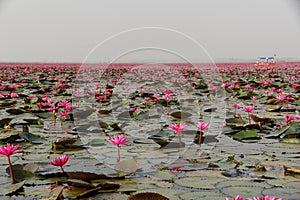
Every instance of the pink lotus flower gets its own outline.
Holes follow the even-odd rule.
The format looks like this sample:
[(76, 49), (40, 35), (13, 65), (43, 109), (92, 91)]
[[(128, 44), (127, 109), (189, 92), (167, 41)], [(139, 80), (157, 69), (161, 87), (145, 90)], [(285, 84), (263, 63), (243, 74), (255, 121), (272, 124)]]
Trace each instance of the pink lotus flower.
[(161, 95), (159, 94), (154, 94), (153, 96), (156, 98), (157, 98)]
[(47, 101), (48, 97), (47, 96), (43, 96), (40, 98), (44, 101)]
[(277, 92), (279, 94), (283, 94), (285, 92), (281, 89), (278, 89)]
[(271, 87), (270, 89), (273, 93), (276, 89), (275, 87)]
[(236, 114), (236, 110), (241, 107), (240, 106), (239, 104), (231, 104), (231, 105), (234, 109), (234, 117)]
[(49, 99), (47, 100), (48, 104), (50, 104), (54, 103), (54, 100), (53, 99)]
[(121, 135), (115, 135), (114, 137), (109, 139), (108, 142), (114, 145), (119, 145), (123, 144), (127, 141), (129, 140), (125, 137)]
[(19, 145), (14, 146), (9, 143), (7, 143), (6, 146), (0, 146), (0, 154), (4, 155), (5, 156), (9, 156), (13, 154), (14, 154), (14, 153), (19, 147)]
[(248, 89), (254, 89), (254, 87), (250, 85), (246, 85), (245, 88)]
[(3, 92), (0, 94), (4, 97), (10, 96), (9, 95), (9, 93), (7, 92)]
[(150, 97), (146, 97), (144, 98), (146, 101), (150, 101), (152, 99)]
[(170, 94), (166, 94), (162, 97), (165, 98), (167, 100), (170, 98)]
[(181, 148), (182, 146), (181, 135), (180, 131), (181, 133), (181, 130), (184, 130), (187, 126), (187, 124), (185, 123), (179, 123), (177, 124), (170, 124), (169, 128), (175, 131), (178, 135), (178, 139), (180, 147)]
[(16, 89), (16, 86), (14, 85), (10, 85), (11, 90), (12, 89)]
[(242, 196), (238, 195), (237, 196), (232, 198), (233, 199), (226, 197), (225, 200), (243, 200)]
[(170, 95), (171, 94), (170, 90), (167, 89), (163, 91), (165, 95)]
[(134, 112), (138, 109), (135, 107), (131, 107), (130, 110), (132, 112)]
[(254, 107), (252, 106), (244, 106), (243, 109), (247, 112), (249, 113), (250, 112), (254, 110)]
[(37, 105), (40, 109), (42, 106), (42, 102), (37, 102)]
[(69, 115), (67, 114), (69, 113), (62, 111), (58, 113), (61, 117), (65, 117)]
[(250, 106), (244, 106), (243, 108), (248, 114), (249, 125), (251, 123), (250, 114), (250, 112), (254, 110), (254, 107)]
[(183, 130), (187, 127), (186, 123), (180, 123), (176, 124), (170, 124), (169, 128), (170, 126), (170, 130), (171, 129), (178, 133), (179, 132), (182, 130)]
[(64, 107), (64, 110), (67, 111), (71, 111), (72, 109), (72, 107), (68, 105)]
[(201, 133), (204, 129), (205, 130), (208, 128), (209, 124), (201, 121), (202, 122), (198, 122), (196, 125), (197, 127), (200, 131)]
[(67, 100), (62, 100), (59, 102), (59, 106), (64, 107), (68, 106), (69, 105), (69, 101)]
[(284, 98), (289, 101), (291, 101), (295, 100), (293, 97), (287, 96)]
[(197, 123), (196, 126), (200, 131), (199, 136), (199, 143), (201, 146), (203, 134), (203, 130), (206, 130), (208, 128), (209, 124), (201, 121)]
[(295, 118), (293, 119), (300, 120), (300, 115), (297, 115), (293, 117)]
[(18, 94), (14, 92), (13, 92), (10, 94), (11, 98), (18, 97)]
[(284, 118), (286, 122), (286, 125), (291, 121), (294, 119), (295, 119), (295, 117), (287, 114), (284, 114)]
[(258, 99), (257, 98), (256, 96), (252, 96), (251, 99), (252, 100), (254, 101)]
[(232, 104), (230, 105), (234, 108), (240, 108), (240, 105), (238, 104)]
[(13, 153), (17, 153), (16, 151), (19, 147), (19, 145), (14, 146), (9, 143), (7, 143), (6, 146), (0, 146), (0, 154), (5, 155), (3, 156), (7, 156), (8, 160), (9, 169), (11, 178), (12, 180), (12, 184), (16, 183), (15, 182), (15, 178), (14, 176), (12, 167), (10, 159), (10, 155), (15, 154)]
[(53, 160), (54, 161), (48, 162), (48, 163), (55, 166), (59, 166), (61, 169), (63, 173), (64, 171), (64, 170), (62, 166), (65, 165), (69, 158), (69, 155), (65, 155), (58, 157)]
[(96, 96), (96, 99), (101, 101), (102, 100), (106, 98), (103, 96)]
[(275, 98), (280, 101), (284, 101), (286, 97), (281, 95)]
[(234, 89), (236, 87), (233, 85), (228, 86), (229, 89)]
[(99, 90), (97, 89), (98, 90), (94, 90), (93, 89), (92, 94), (95, 95), (99, 94)]
[(127, 138), (121, 135), (115, 135), (114, 137), (109, 139), (108, 142), (114, 145), (117, 145), (117, 149), (118, 153), (117, 162), (121, 161), (120, 160), (120, 145), (121, 145), (125, 144), (128, 140)]
[(253, 197), (253, 199), (249, 198), (246, 200), (282, 200), (282, 198), (278, 198), (275, 196), (269, 196), (267, 195), (263, 197)]

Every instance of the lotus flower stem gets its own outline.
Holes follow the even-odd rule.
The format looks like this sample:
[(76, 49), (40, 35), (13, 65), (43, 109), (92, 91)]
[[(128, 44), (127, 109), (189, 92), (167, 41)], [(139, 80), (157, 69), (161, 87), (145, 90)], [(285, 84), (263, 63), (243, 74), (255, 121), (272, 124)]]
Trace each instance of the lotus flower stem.
[(248, 113), (248, 118), (249, 124), (251, 124), (250, 113), (249, 111)]
[(65, 172), (62, 166), (60, 166), (61, 169), (63, 173)]
[(200, 131), (199, 136), (199, 145), (201, 145), (203, 133), (204, 132)]
[(16, 182), (15, 179), (13, 172), (12, 165), (11, 166), (10, 156), (7, 156), (8, 160), (10, 175), (12, 180), (12, 184), (14, 184)]
[(180, 148), (182, 148), (181, 133), (180, 130), (178, 133), (179, 149)]
[(120, 160), (120, 145), (117, 145), (117, 151), (118, 153), (117, 162), (121, 161)]

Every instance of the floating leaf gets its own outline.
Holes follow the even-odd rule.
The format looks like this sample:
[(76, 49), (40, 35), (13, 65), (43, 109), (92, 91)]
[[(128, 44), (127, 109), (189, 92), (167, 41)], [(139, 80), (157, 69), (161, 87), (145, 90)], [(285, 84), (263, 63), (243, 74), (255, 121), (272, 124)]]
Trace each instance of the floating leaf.
[(300, 125), (296, 124), (292, 124), (294, 125), (291, 125), (289, 129), (286, 131), (284, 133), (281, 137), (291, 137), (293, 135), (299, 135), (300, 131)]
[(6, 112), (13, 115), (16, 115), (24, 113), (25, 111), (21, 109), (17, 109), (13, 108), (11, 109), (7, 109)]
[(283, 188), (272, 188), (263, 190), (262, 193), (264, 195), (268, 195), (277, 196), (275, 197), (280, 198), (290, 200), (298, 200), (300, 195), (299, 190), (299, 188), (289, 188), (285, 187)]
[[(222, 188), (221, 191), (223, 193), (227, 196), (231, 197), (235, 197), (238, 193), (241, 196), (246, 197), (261, 196), (261, 192), (262, 192), (264, 188), (262, 187), (248, 187), (234, 186), (230, 186), (228, 187)], [(271, 194), (273, 194), (272, 192)]]
[(129, 174), (133, 173), (139, 169), (139, 164), (136, 159), (131, 158), (127, 158), (129, 159), (121, 160), (121, 161), (116, 163), (115, 167), (115, 171), (116, 170), (123, 173)]
[(140, 193), (132, 195), (127, 199), (129, 200), (168, 200), (170, 199), (160, 194), (152, 192), (142, 192), (144, 193)]
[(206, 189), (214, 189), (215, 187), (214, 185), (219, 182), (223, 180), (219, 178), (209, 177), (182, 177), (184, 178), (180, 178), (176, 180), (175, 179), (175, 184), (185, 187), (189, 188)]
[(41, 144), (44, 142), (44, 138), (43, 140), (42, 138), (31, 133), (25, 132), (21, 132), (20, 131), (19, 136), (25, 140), (34, 144)]
[(257, 130), (256, 130), (250, 129), (252, 130), (243, 130), (233, 135), (233, 138), (238, 140), (242, 140), (256, 138), (257, 136)]
[(68, 179), (67, 181), (69, 186), (70, 185), (75, 187), (86, 188), (95, 188), (95, 187), (94, 185), (82, 180), (76, 179)]
[(186, 112), (176, 111), (177, 112), (172, 112), (171, 115), (172, 117), (180, 119), (184, 119), (189, 117), (193, 115), (191, 114)]
[(16, 192), (21, 189), (22, 189), (22, 188), (25, 183), (25, 181), (22, 181), (22, 182), (14, 184), (10, 184), (6, 185), (0, 187), (0, 195), (10, 195)]
[(119, 184), (111, 183), (103, 183), (105, 184), (100, 184), (95, 188), (88, 190), (82, 193), (77, 196), (77, 199), (81, 199), (81, 198), (93, 196), (100, 192), (102, 193), (105, 192), (114, 192), (120, 187)]
[(108, 141), (98, 138), (96, 138), (90, 141), (90, 143), (91, 146), (101, 146), (106, 144), (107, 142)]
[(5, 100), (2, 102), (0, 102), (1, 107), (11, 106), (17, 103), (17, 101), (13, 100)]
[(280, 129), (276, 131), (272, 134), (270, 134), (264, 137), (269, 138), (277, 138), (281, 136), (279, 135), (281, 135), (291, 127), (289, 126), (285, 126)]

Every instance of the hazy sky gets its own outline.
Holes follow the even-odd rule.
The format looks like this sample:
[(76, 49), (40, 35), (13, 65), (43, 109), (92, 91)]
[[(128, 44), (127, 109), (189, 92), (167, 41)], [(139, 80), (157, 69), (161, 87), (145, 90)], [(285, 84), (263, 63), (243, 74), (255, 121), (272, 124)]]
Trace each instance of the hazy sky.
[[(87, 60), (100, 61), (109, 61), (128, 51), (132, 51), (129, 55), (123, 56), (124, 60), (134, 61), (153, 60), (180, 60), (180, 56), (197, 61), (208, 59), (206, 52), (214, 59), (224, 58), (253, 59), (262, 55), (272, 55), (276, 53), (279, 57), (290, 57), (300, 60), (300, 7), (296, 0), (182, 0), (60, 0), (0, 0), (0, 61), (35, 62), (82, 62), (87, 56)], [(138, 31), (131, 31), (107, 41), (88, 57), (90, 51), (100, 43), (115, 34), (138, 27), (159, 27), (173, 29), (189, 36), (201, 44), (205, 50), (200, 53), (191, 40), (175, 32), (146, 29)], [(151, 46), (162, 50), (144, 49)], [(169, 54), (175, 52), (176, 56)]]

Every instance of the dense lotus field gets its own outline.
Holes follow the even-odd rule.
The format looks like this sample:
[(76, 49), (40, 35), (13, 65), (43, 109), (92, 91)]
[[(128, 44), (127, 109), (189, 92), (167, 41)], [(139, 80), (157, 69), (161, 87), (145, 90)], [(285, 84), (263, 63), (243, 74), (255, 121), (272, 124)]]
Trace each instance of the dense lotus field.
[(284, 199), (300, 199), (300, 70), (300, 63), (284, 62), (271, 66), (263, 66), (255, 67), (253, 63), (188, 64), (184, 63), (154, 64), (133, 63), (105, 64), (84, 64), (4, 63), (0, 64), (0, 170), (0, 199), (168, 199), (175, 200), (210, 199), (235, 199), (271, 196)]

